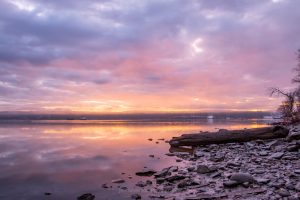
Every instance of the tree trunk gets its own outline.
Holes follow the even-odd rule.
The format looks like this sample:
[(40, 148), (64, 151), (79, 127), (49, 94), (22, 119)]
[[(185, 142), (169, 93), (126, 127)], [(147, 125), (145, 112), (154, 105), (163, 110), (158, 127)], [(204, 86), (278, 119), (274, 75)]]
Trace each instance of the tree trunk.
[(279, 138), (283, 138), (287, 136), (289, 132), (287, 128), (280, 126), (276, 126), (274, 127), (270, 127), (250, 129), (236, 130), (222, 130), (222, 129), (217, 132), (204, 132), (193, 134), (185, 134), (179, 137), (175, 137), (169, 141), (170, 145), (174, 147), (187, 146), (196, 146), (212, 144), (232, 143), (237, 142), (245, 142), (253, 140), (262, 139), (260, 140)]

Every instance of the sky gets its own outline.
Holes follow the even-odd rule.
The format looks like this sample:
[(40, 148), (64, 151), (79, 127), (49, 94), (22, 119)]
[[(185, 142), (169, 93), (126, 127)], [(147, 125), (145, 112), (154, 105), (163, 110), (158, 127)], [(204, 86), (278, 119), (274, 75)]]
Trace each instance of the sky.
[(297, 65), (296, 52), (300, 45), (299, 7), (300, 1), (296, 0), (143, 0), (88, 0), (84, 1), (64, 0), (0, 0), (0, 111), (46, 112), (44, 113), (87, 112), (95, 113), (174, 112), (238, 111), (264, 111), (275, 110), (282, 99), (268, 96), (268, 87), (278, 87), (288, 90), (296, 86), (290, 83), (293, 76), (292, 69)]

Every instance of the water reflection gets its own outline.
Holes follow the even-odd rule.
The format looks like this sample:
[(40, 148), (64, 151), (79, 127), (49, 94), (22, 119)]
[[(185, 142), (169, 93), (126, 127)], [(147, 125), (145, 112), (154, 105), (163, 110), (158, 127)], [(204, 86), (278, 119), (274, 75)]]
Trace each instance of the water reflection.
[[(90, 192), (96, 195), (96, 199), (127, 199), (133, 190), (140, 191), (134, 185), (139, 178), (134, 176), (135, 172), (145, 167), (160, 169), (175, 163), (174, 158), (163, 155), (169, 151), (169, 145), (160, 139), (170, 140), (173, 136), (178, 136), (184, 133), (194, 133), (203, 130), (212, 130), (216, 128), (238, 129), (246, 127), (251, 128), (265, 126), (261, 123), (256, 121), (225, 122), (204, 123), (199, 124), (181, 123), (143, 123), (133, 124), (129, 123), (103, 124), (68, 124), (12, 125), (1, 125), (0, 130), (0, 199), (18, 200), (23, 199), (37, 200), (50, 199), (74, 199), (82, 193)], [(104, 183), (111, 185), (111, 180), (119, 178), (125, 179), (129, 192), (115, 186), (111, 189), (104, 189), (100, 187)], [(51, 192), (51, 196), (45, 196), (44, 192)], [(151, 137), (153, 141), (146, 140)], [(153, 154), (154, 158), (147, 156)], [(185, 149), (179, 151), (191, 151)]]

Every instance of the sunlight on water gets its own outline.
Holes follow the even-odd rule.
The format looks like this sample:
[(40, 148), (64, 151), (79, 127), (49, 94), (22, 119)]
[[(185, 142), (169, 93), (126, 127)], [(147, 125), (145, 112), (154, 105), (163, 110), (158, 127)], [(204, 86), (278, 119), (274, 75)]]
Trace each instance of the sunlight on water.
[[(127, 192), (116, 187), (105, 190), (100, 186), (104, 183), (111, 184), (111, 180), (121, 178), (126, 180), (127, 188), (134, 188), (134, 184), (139, 178), (134, 176), (136, 171), (147, 167), (159, 170), (171, 164), (175, 164), (174, 158), (163, 155), (169, 151), (169, 145), (160, 139), (170, 140), (173, 136), (178, 136), (184, 133), (195, 133), (207, 130), (214, 131), (218, 128), (235, 129), (261, 127), (265, 124), (250, 121), (218, 122), (209, 123), (205, 122), (196, 124), (188, 123), (142, 123), (90, 124), (37, 124), (33, 125), (21, 124), (1, 125), (0, 130), (0, 165), (1, 169), (0, 176), (0, 199), (9, 199), (13, 200), (26, 199), (75, 199), (78, 195), (88, 192), (94, 193), (100, 199), (126, 199), (134, 189)], [(52, 196), (45, 196), (44, 192), (51, 192)], [(154, 159), (148, 156), (153, 153)], [(153, 141), (147, 139), (152, 137)]]

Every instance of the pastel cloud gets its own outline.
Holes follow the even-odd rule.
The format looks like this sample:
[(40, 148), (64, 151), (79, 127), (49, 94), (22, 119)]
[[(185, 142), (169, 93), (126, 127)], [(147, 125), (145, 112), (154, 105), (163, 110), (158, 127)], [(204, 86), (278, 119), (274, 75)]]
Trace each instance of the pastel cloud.
[(298, 9), (300, 2), (291, 0), (274, 1), (270, 0), (257, 0), (253, 1), (239, 0), (186, 1), (176, 0), (161, 1), (157, 0), (141, 1), (134, 0), (126, 1), (117, 0), (105, 1), (91, 0), (87, 2), (64, 0), (60, 1), (22, 0), (8, 0), (0, 2), (1, 9), (0, 20), (0, 111), (37, 111), (136, 112), (227, 110), (273, 110), (280, 100), (269, 98), (267, 88), (273, 86), (291, 88), (292, 69), (296, 64), (294, 53), (299, 46), (300, 27), (296, 25), (300, 18)]

